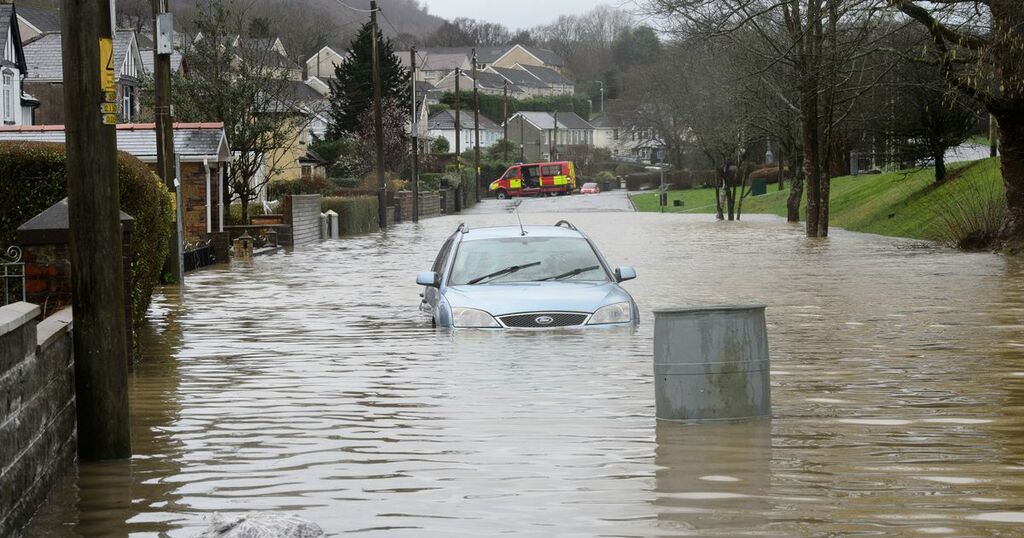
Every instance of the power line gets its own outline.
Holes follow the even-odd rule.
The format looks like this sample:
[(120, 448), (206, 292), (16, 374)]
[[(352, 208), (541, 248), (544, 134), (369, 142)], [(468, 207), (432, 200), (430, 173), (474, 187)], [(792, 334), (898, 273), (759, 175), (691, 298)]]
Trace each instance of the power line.
[(356, 12), (365, 13), (372, 13), (375, 11), (380, 12), (380, 8), (374, 9), (364, 9), (356, 8), (347, 4), (341, 0), (334, 0), (339, 4), (344, 7)]

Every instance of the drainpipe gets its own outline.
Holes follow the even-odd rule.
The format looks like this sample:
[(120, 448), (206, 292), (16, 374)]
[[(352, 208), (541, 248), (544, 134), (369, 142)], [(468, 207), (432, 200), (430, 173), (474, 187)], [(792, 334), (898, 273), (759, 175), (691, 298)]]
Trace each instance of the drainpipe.
[(211, 188), (211, 171), (208, 158), (204, 158), (203, 162), (205, 171), (206, 179), (205, 189), (206, 193), (206, 226), (208, 234), (212, 232), (212, 225), (211, 221), (212, 217), (212, 210), (211, 205), (212, 201)]

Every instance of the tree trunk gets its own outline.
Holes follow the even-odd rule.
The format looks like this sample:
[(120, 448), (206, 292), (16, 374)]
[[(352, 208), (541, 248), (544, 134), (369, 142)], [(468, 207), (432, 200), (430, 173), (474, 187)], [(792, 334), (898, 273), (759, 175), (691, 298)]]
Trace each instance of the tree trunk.
[(799, 174), (795, 174), (791, 181), (790, 192), (787, 201), (787, 222), (796, 223), (800, 221), (800, 208), (802, 200), (804, 187), (803, 183), (803, 179)]
[(1013, 251), (1024, 248), (1024, 110), (1017, 110), (997, 116), (1001, 149), (1001, 168), (1006, 194), (1007, 210), (1000, 233), (1000, 238), (1004, 246)]
[(719, 185), (716, 185), (715, 190), (716, 212), (716, 216), (717, 220), (724, 220), (723, 208), (721, 201), (721, 190)]
[(947, 171), (944, 156), (944, 151), (937, 151), (933, 157), (935, 165), (935, 172), (934, 174), (935, 184), (941, 184), (947, 179)]
[(241, 208), (241, 223), (239, 224), (246, 225), (249, 223), (249, 205), (250, 201), (247, 196), (240, 196)]
[(727, 218), (729, 222), (735, 220), (735, 207), (736, 203), (735, 198), (735, 188), (730, 186), (726, 185), (724, 190), (726, 198), (727, 212)]

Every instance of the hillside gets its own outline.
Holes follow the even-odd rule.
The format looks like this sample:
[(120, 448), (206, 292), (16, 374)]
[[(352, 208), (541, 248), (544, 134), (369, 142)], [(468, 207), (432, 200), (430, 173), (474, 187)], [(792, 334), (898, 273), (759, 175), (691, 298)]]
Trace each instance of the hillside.
[[(998, 159), (987, 159), (968, 163), (959, 163), (950, 167), (951, 175), (949, 180), (937, 187), (933, 182), (933, 170), (928, 168), (875, 175), (846, 176), (833, 179), (831, 185), (831, 225), (855, 231), (944, 242), (957, 242), (956, 228), (971, 227), (974, 223), (999, 219), (999, 205), (1003, 191)], [(715, 213), (714, 189), (670, 191), (668, 211), (699, 213)], [(773, 184), (765, 196), (747, 198), (743, 204), (743, 214), (766, 213), (785, 216), (788, 191), (776, 191)], [(656, 193), (645, 193), (632, 196), (635, 207), (641, 211), (658, 211)], [(682, 208), (672, 207), (672, 201), (677, 199), (685, 202)], [(959, 227), (955, 222), (966, 222)]]

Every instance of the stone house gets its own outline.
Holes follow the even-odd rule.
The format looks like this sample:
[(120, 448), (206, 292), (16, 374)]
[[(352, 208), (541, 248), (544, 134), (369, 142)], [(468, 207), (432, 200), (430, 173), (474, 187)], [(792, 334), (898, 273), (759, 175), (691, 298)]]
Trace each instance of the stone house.
[[(174, 127), (175, 151), (180, 160), (180, 174), (184, 237), (188, 243), (197, 243), (206, 240), (210, 232), (223, 231), (224, 217), (222, 200), (227, 186), (229, 167), (233, 159), (222, 123), (176, 123)], [(117, 128), (117, 148), (138, 158), (156, 171), (157, 152), (155, 124), (119, 124)], [(0, 128), (0, 141), (32, 141), (65, 143), (64, 125), (10, 127)]]
[[(36, 112), (35, 123), (40, 124), (55, 125), (64, 123), (64, 108), (62, 42), (61, 33), (47, 33), (26, 44), (24, 50), (29, 73), (25, 78), (25, 90), (39, 99), (40, 105)], [(116, 76), (119, 123), (130, 123), (136, 120), (140, 112), (139, 96), (143, 79), (146, 73), (140, 47), (135, 32), (128, 30), (118, 30), (113, 37), (113, 45)]]
[[(427, 136), (432, 139), (443, 137), (448, 141), (450, 152), (455, 152), (456, 147), (455, 143), (456, 129), (454, 110), (441, 110), (430, 118), (428, 124)], [(501, 140), (503, 134), (501, 126), (482, 115), (479, 119), (480, 135), (480, 149), (486, 149)], [(473, 148), (475, 143), (474, 122), (474, 116), (472, 110), (461, 112), (459, 120), (461, 125), (460, 142), (462, 151)]]

